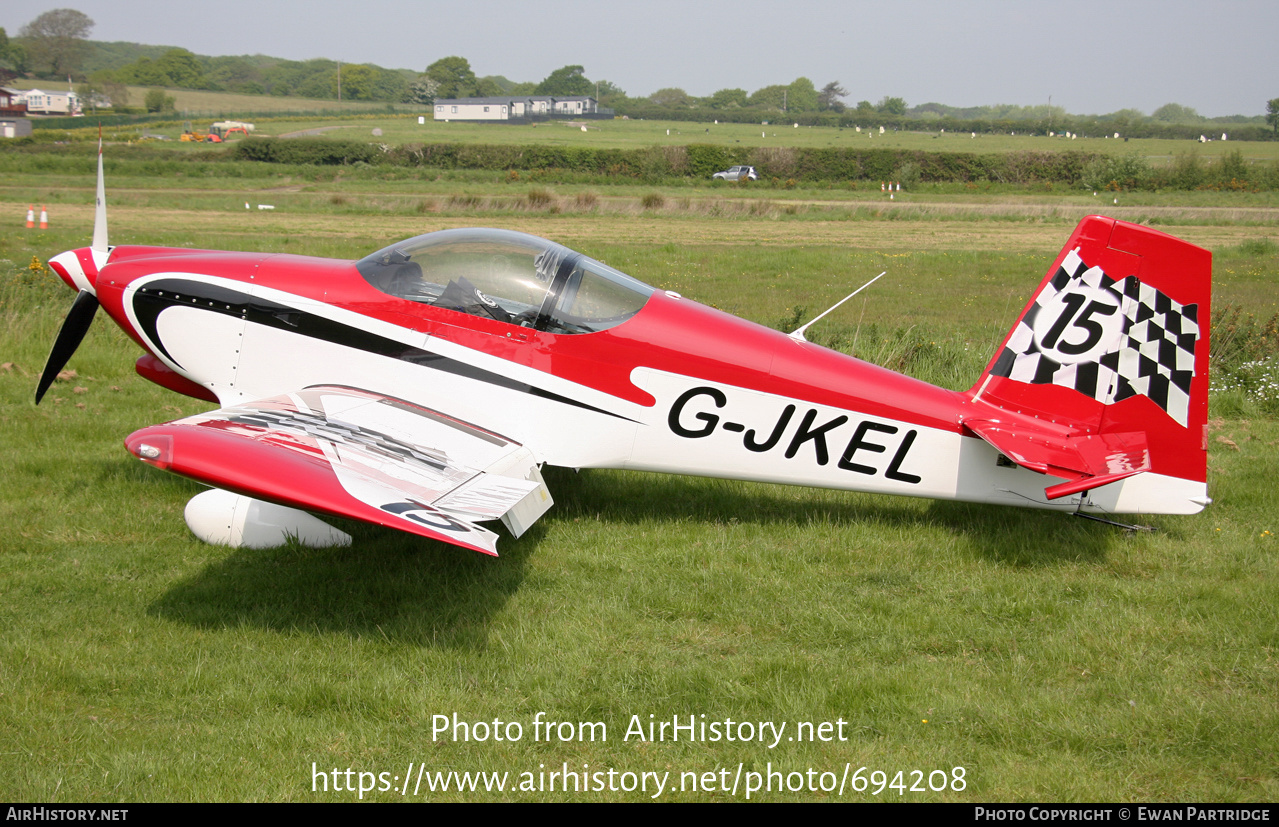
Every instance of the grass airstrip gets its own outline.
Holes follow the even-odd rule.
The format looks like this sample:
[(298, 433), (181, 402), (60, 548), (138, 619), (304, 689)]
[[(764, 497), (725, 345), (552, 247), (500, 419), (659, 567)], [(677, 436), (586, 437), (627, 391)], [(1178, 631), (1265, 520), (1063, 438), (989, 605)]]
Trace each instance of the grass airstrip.
[[(0, 183), (0, 456), (5, 473), (0, 520), (0, 799), (48, 802), (168, 800), (349, 801), (364, 777), (366, 800), (648, 800), (663, 777), (662, 800), (743, 800), (753, 779), (752, 800), (938, 801), (1275, 801), (1279, 796), (1279, 497), (1272, 477), (1279, 455), (1279, 390), (1247, 361), (1276, 357), (1265, 326), (1279, 311), (1279, 206), (1265, 193), (1146, 194), (1114, 204), (1082, 192), (850, 193), (538, 183), (424, 172), (391, 179), (364, 170), (157, 177), (125, 164), (108, 180), (112, 241), (358, 257), (399, 237), (465, 224), (508, 227), (553, 237), (649, 282), (771, 326), (789, 327), (823, 309), (883, 269), (889, 275), (813, 330), (824, 343), (956, 389), (972, 383), (1081, 215), (1097, 211), (1144, 221), (1213, 249), (1223, 375), (1238, 379), (1214, 393), (1208, 440), (1212, 505), (1199, 516), (1150, 518), (1154, 531), (1131, 533), (1057, 514), (715, 480), (606, 471), (548, 470), (555, 507), (520, 540), (503, 535), (497, 560), (357, 523), (340, 524), (356, 537), (350, 549), (233, 550), (200, 544), (186, 531), (181, 510), (201, 486), (142, 466), (120, 447), (132, 430), (207, 408), (135, 377), (136, 346), (102, 317), (40, 408), (32, 404), (35, 380), (73, 296), (39, 263), (90, 240), (93, 173), (15, 171)], [(650, 739), (648, 724), (692, 721), (720, 738)], [(50, 202), (50, 229), (23, 229), (27, 203)], [(449, 773), (494, 773), (466, 792)], [(564, 793), (565, 769), (586, 785)]]

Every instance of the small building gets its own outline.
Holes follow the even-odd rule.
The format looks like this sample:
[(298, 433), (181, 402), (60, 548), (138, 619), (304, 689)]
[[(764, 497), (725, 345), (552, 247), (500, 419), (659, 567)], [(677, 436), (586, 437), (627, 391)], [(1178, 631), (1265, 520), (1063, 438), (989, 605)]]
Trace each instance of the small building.
[(52, 115), (68, 115), (77, 116), (82, 114), (79, 98), (75, 91), (57, 92), (47, 92), (37, 88), (21, 93), (29, 114)]
[(499, 96), (495, 97), (448, 99), (436, 99), (434, 107), (434, 121), (492, 122), (510, 122), (519, 123), (556, 118), (613, 118), (613, 110), (599, 107), (595, 99), (587, 96)]
[(0, 87), (0, 117), (7, 118), (24, 118), (28, 112), (24, 97), (24, 92), (6, 87)]
[(32, 135), (33, 130), (30, 120), (23, 118), (13, 118), (5, 116), (0, 116), (0, 138), (18, 138)]

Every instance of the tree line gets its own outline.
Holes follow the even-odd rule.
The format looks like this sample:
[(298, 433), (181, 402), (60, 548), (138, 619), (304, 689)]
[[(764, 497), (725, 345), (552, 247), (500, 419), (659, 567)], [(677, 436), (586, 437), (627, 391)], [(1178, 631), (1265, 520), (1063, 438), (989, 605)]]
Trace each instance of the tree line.
[[(901, 97), (886, 96), (875, 102), (845, 103), (850, 93), (837, 79), (819, 88), (807, 77), (758, 89), (724, 88), (701, 98), (676, 87), (662, 88), (647, 96), (633, 97), (609, 80), (589, 80), (582, 65), (565, 65), (538, 82), (516, 82), (499, 75), (477, 76), (464, 56), (449, 56), (433, 61), (422, 73), (367, 64), (343, 64), (327, 59), (293, 61), (263, 56), (201, 56), (180, 48), (134, 47), (150, 53), (122, 59), (117, 45), (88, 42), (94, 22), (74, 9), (56, 9), (39, 15), (11, 39), (0, 27), (0, 82), (17, 75), (80, 78), (82, 98), (118, 102), (127, 99), (126, 85), (193, 89), (263, 95), (430, 105), (437, 99), (531, 95), (590, 96), (622, 115), (654, 119), (753, 122), (784, 119), (810, 125), (863, 126), (979, 132), (1026, 131), (1044, 134), (1075, 133), (1089, 135), (1120, 133), (1130, 137), (1196, 138), (1196, 128), (1211, 133), (1216, 124), (1232, 124), (1236, 138), (1267, 138), (1263, 123), (1270, 124), (1270, 137), (1279, 136), (1279, 98), (1267, 103), (1268, 116), (1205, 118), (1189, 107), (1169, 102), (1148, 116), (1132, 108), (1104, 115), (1071, 115), (1060, 107), (1004, 105), (960, 108), (930, 102), (912, 107)], [(159, 92), (147, 96), (146, 109), (157, 112), (173, 101)], [(1238, 133), (1240, 123), (1259, 126), (1245, 134)]]

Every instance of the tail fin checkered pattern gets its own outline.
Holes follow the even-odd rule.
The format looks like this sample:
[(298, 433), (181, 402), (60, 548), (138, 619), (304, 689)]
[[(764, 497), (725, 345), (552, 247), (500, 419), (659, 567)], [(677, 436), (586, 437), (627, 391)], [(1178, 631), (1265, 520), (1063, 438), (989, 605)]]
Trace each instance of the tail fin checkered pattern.
[(1150, 398), (1183, 427), (1187, 426), (1196, 347), (1200, 337), (1197, 304), (1182, 305), (1132, 276), (1114, 281), (1098, 267), (1088, 267), (1075, 249), (1067, 254), (1056, 274), (1021, 320), (992, 369), (992, 374), (1031, 384), (1055, 384), (1073, 389), (1108, 405), (1139, 394)]

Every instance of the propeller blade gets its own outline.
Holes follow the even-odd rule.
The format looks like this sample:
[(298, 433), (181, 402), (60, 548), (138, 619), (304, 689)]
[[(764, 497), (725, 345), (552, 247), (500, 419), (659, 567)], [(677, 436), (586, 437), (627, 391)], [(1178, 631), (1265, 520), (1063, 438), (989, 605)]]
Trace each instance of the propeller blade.
[(95, 295), (81, 289), (56, 338), (40, 380), (36, 392), (35, 401), (38, 405), (59, 373), (65, 366), (80, 344), (88, 331), (99, 306), (99, 302)]
[(91, 249), (103, 253), (107, 253), (109, 249), (103, 164), (102, 140), (100, 135), (99, 144), (95, 216)]

